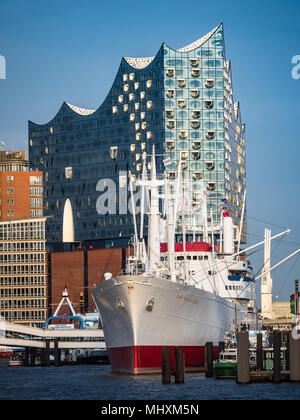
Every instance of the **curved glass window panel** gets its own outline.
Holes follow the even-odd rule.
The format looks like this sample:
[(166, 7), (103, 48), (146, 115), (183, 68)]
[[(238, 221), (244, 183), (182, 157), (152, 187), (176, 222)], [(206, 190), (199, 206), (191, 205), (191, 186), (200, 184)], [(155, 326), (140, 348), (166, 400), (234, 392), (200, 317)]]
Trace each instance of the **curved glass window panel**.
[(129, 76), (129, 80), (132, 81), (133, 81), (135, 77), (134, 73), (130, 73)]
[(207, 139), (209, 140), (213, 140), (215, 137), (215, 131), (211, 130), (208, 130), (206, 136)]
[(118, 151), (118, 147), (116, 146), (110, 148), (110, 153), (111, 159), (116, 160), (117, 158)]
[(135, 126), (135, 130), (138, 131), (140, 130), (140, 123), (136, 123)]
[(146, 150), (146, 143), (141, 143), (141, 150), (144, 151)]
[(137, 112), (140, 108), (140, 104), (139, 103), (135, 103), (135, 109)]
[(119, 95), (118, 97), (118, 101), (119, 103), (123, 103), (124, 97), (123, 95)]
[(152, 80), (148, 80), (146, 83), (146, 86), (148, 89), (151, 88), (152, 84)]
[(181, 168), (183, 171), (188, 169), (188, 164), (185, 160), (185, 162), (181, 162)]
[(136, 141), (140, 141), (142, 137), (142, 134), (140, 133), (136, 133)]
[(174, 77), (175, 75), (175, 69), (173, 68), (168, 68), (166, 71), (166, 76), (169, 77)]
[(136, 166), (137, 171), (140, 172), (142, 168), (142, 164), (140, 163), (139, 162)]
[(214, 86), (214, 79), (207, 79), (206, 82), (205, 87), (210, 89), (211, 88)]
[(191, 123), (191, 127), (194, 129), (199, 129), (200, 127), (200, 122), (197, 120), (192, 120)]
[(113, 114), (117, 114), (118, 112), (118, 107), (117, 106), (113, 106), (112, 108), (112, 112)]
[(146, 116), (146, 113), (145, 112), (141, 112), (141, 120), (144, 120)]
[(140, 95), (141, 100), (145, 99), (145, 93), (146, 92), (142, 91), (141, 90)]
[(175, 97), (175, 89), (168, 89), (167, 92), (167, 96), (168, 98), (172, 98)]
[(174, 111), (170, 109), (166, 109), (166, 112), (165, 110), (167, 118), (172, 119), (174, 118)]
[(216, 188), (216, 183), (214, 182), (208, 182), (207, 185), (207, 190), (210, 191), (214, 191)]
[(201, 148), (202, 142), (200, 141), (194, 141), (193, 144), (193, 149), (198, 150)]
[(183, 108), (187, 107), (186, 106), (186, 103), (184, 99), (180, 99), (179, 101), (178, 99), (178, 107)]
[(179, 136), (179, 138), (183, 139), (187, 139), (188, 135), (188, 132), (186, 131), (180, 131)]
[(136, 161), (139, 161), (141, 156), (140, 155), (138, 152), (135, 156)]
[(129, 84), (124, 84), (123, 90), (125, 91), (123, 92), (128, 92), (129, 88)]
[(198, 98), (200, 93), (199, 94), (199, 90), (195, 89), (191, 89), (190, 93), (193, 98)]
[(192, 155), (193, 160), (199, 160), (201, 157), (201, 153), (199, 152), (194, 151), (193, 150)]
[(192, 77), (193, 77), (195, 78), (200, 76), (200, 69), (193, 69), (191, 73)]
[(192, 67), (197, 67), (199, 64), (198, 60), (196, 59), (198, 58), (190, 58), (190, 63)]
[(211, 100), (206, 100), (205, 99), (204, 104), (207, 109), (212, 109), (213, 107), (213, 101)]
[(130, 102), (134, 101), (134, 94), (133, 93), (129, 93), (129, 100)]
[(129, 109), (128, 104), (124, 104), (123, 107), (123, 111), (125, 112), (129, 111), (127, 110)]
[(147, 109), (151, 109), (152, 107), (152, 101), (147, 101)]
[(200, 118), (201, 115), (201, 111), (199, 110), (194, 110), (192, 114), (192, 118), (196, 119)]
[(139, 88), (139, 82), (135, 82), (134, 85), (134, 89), (137, 91)]
[(180, 77), (177, 81), (178, 87), (182, 88), (186, 86), (186, 84), (185, 79), (181, 78)]
[(142, 122), (142, 126), (141, 124), (143, 130), (145, 130), (147, 126), (147, 123), (146, 122)]
[(187, 160), (188, 158), (188, 152), (186, 151), (182, 151), (180, 154), (182, 160)]
[(175, 120), (169, 120), (167, 123), (167, 127), (170, 129), (174, 129), (175, 127)]
[(135, 119), (135, 114), (133, 113), (131, 114), (130, 115), (130, 121), (134, 121)]
[(147, 139), (148, 140), (152, 139), (153, 136), (151, 131), (148, 131), (146, 135)]
[(166, 142), (167, 148), (171, 150), (175, 148), (175, 142), (172, 140), (167, 140)]
[(215, 167), (214, 162), (212, 161), (206, 161), (205, 164), (206, 168), (208, 171), (212, 171)]
[(201, 180), (203, 175), (202, 172), (203, 171), (195, 171), (193, 175), (193, 179), (196, 180)]
[(123, 80), (124, 82), (128, 81), (128, 74), (123, 74)]

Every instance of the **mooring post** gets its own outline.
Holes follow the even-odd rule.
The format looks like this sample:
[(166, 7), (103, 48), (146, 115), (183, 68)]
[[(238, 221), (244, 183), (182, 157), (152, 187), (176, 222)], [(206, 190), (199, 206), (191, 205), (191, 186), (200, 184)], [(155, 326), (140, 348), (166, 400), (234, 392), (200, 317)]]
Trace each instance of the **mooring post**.
[(58, 347), (58, 342), (57, 338), (54, 342), (54, 354), (55, 362), (55, 366), (60, 366), (61, 360), (60, 349)]
[(175, 361), (175, 383), (184, 383), (185, 375), (185, 357), (183, 349), (179, 347), (175, 347), (174, 351)]
[(170, 351), (170, 347), (163, 347), (162, 350), (162, 383), (165, 384), (170, 384), (171, 382), (171, 364)]
[(28, 367), (30, 364), (30, 348), (26, 347), (25, 348), (25, 352), (24, 365)]
[(238, 384), (246, 384), (250, 383), (249, 362), (249, 335), (248, 331), (241, 331), (237, 333), (237, 376), (236, 380)]
[(300, 332), (300, 331), (295, 330), (296, 326), (295, 325), (293, 331), (290, 332), (289, 343), (289, 352), (290, 370), (289, 377), (290, 381), (296, 382), (300, 382), (300, 335), (299, 333), (299, 338), (297, 338), (298, 336), (297, 332)]
[(257, 337), (256, 356), (256, 367), (257, 371), (263, 371), (263, 353), (262, 338), (262, 334), (258, 332)]
[(223, 342), (219, 342), (219, 356), (221, 352), (224, 351), (225, 347), (225, 343)]
[(285, 358), (286, 365), (285, 366), (285, 370), (288, 371), (290, 370), (290, 347), (289, 332), (285, 332), (285, 343), (286, 347)]
[(29, 351), (29, 365), (30, 367), (34, 367), (35, 366), (35, 362), (36, 350), (34, 348), (30, 348)]
[(205, 374), (207, 378), (210, 378), (214, 376), (213, 367), (213, 343), (211, 342), (209, 342), (205, 344), (205, 368), (206, 372)]
[(281, 332), (278, 330), (274, 330), (273, 333), (273, 351), (274, 355), (273, 362), (273, 375), (272, 379), (274, 383), (280, 383), (281, 379)]
[(49, 367), (50, 363), (50, 344), (48, 339), (46, 339), (45, 342), (45, 349), (44, 347), (41, 351), (41, 360), (42, 366), (47, 367)]

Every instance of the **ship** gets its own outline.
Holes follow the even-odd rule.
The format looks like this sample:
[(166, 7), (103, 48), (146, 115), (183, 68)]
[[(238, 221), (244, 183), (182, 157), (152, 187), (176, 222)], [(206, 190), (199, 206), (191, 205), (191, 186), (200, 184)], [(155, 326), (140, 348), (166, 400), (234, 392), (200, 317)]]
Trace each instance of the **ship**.
[[(149, 177), (144, 165), (143, 173), (136, 183), (149, 192), (148, 233), (148, 243), (146, 248), (143, 236), (143, 205), (141, 205), (141, 229), (138, 237), (133, 196), (132, 201), (134, 228), (133, 254), (128, 253), (126, 269), (116, 276), (106, 273), (104, 281), (94, 288), (92, 295), (99, 312), (112, 371), (130, 374), (153, 374), (161, 371), (161, 354), (163, 346), (171, 349), (171, 365), (174, 366), (174, 347), (180, 347), (184, 350), (186, 371), (190, 372), (203, 370), (206, 343), (213, 343), (214, 360), (218, 358), (219, 344), (223, 342), (227, 332), (256, 328), (257, 316), (255, 305), (255, 280), (252, 268), (245, 253), (260, 243), (243, 250), (235, 246), (235, 239), (233, 222), (226, 205), (222, 207), (222, 237), (218, 249), (213, 240), (209, 242), (207, 232), (215, 228), (204, 223), (203, 242), (187, 241), (184, 204), (185, 200), (182, 184), (181, 161), (179, 161), (176, 184), (165, 176), (156, 175), (155, 158), (155, 150), (153, 150), (151, 161), (151, 172)], [(207, 206), (204, 193), (201, 208), (205, 214)], [(160, 211), (159, 200), (164, 197), (164, 212)], [(179, 223), (182, 231), (181, 242), (177, 240)], [(129, 172), (131, 194), (133, 178)]]

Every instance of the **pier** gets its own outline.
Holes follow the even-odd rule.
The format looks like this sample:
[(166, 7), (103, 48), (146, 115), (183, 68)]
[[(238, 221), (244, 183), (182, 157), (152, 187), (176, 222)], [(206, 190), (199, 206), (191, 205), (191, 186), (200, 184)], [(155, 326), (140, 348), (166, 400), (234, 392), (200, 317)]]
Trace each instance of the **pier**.
[(106, 348), (103, 331), (104, 330), (98, 329), (44, 329), (5, 322), (1, 322), (0, 327), (0, 346), (42, 349), (55, 349), (56, 346), (59, 349), (97, 349)]

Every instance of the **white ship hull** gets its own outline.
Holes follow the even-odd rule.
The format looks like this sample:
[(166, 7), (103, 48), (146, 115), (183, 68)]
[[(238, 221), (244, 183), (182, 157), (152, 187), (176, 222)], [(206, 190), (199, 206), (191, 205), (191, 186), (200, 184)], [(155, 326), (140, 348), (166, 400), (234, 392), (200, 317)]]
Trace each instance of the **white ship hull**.
[(107, 280), (99, 285), (93, 292), (93, 296), (99, 311), (112, 370), (116, 371), (136, 374), (158, 372), (161, 367), (161, 348), (167, 346), (171, 348), (171, 363), (174, 363), (174, 346), (181, 346), (184, 350), (187, 370), (197, 370), (204, 366), (204, 347), (207, 342), (213, 342), (214, 354), (217, 358), (219, 342), (224, 341), (226, 331), (233, 330), (235, 326), (247, 317), (247, 307), (237, 306), (221, 297), (198, 288), (162, 279), (147, 276), (124, 275)]

